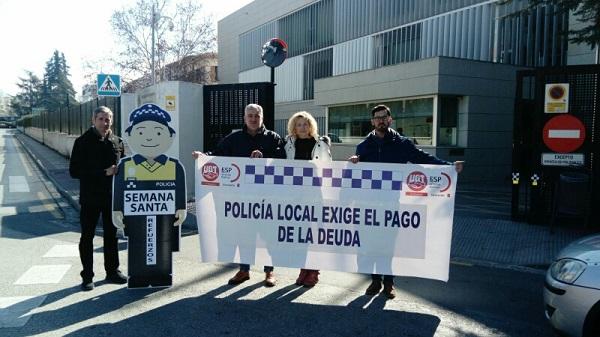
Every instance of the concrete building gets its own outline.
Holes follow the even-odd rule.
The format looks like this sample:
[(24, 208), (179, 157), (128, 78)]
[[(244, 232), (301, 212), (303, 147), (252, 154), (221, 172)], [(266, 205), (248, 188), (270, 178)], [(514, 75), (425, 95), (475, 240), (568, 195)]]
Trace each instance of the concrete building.
[(572, 46), (559, 32), (578, 23), (574, 18), (544, 6), (526, 11), (528, 0), (503, 1), (491, 0), (256, 0), (218, 22), (218, 51), (220, 83), (269, 81), (269, 68), (262, 65), (260, 58), (261, 46), (272, 37), (279, 37), (288, 43), (288, 59), (276, 71), (276, 132), (285, 133), (287, 118), (296, 111), (307, 110), (316, 116), (322, 134), (328, 133), (336, 142), (333, 148), (334, 159), (343, 160), (353, 153), (356, 145), (371, 129), (369, 111), (374, 104), (384, 103), (391, 107), (394, 119), (394, 127), (413, 140), (426, 151), (448, 160), (465, 160), (467, 165), (460, 181), (489, 184), (507, 184), (510, 176), (512, 134), (516, 71), (522, 68), (594, 63), (597, 51), (584, 46)]
[[(157, 70), (157, 83), (165, 81), (183, 81), (200, 84), (215, 84), (218, 80), (217, 54), (213, 52), (208, 52), (199, 54), (187, 56), (177, 61), (171, 63), (162, 68)], [(123, 87), (123, 92), (132, 93), (138, 90), (152, 85), (151, 75), (147, 75), (128, 82)]]

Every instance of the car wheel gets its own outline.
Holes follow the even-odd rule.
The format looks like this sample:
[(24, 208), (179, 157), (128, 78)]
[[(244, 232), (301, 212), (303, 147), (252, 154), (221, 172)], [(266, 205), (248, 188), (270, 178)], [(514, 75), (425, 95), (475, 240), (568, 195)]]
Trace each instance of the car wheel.
[(600, 336), (600, 300), (591, 308), (586, 317), (583, 328), (583, 337), (595, 337)]

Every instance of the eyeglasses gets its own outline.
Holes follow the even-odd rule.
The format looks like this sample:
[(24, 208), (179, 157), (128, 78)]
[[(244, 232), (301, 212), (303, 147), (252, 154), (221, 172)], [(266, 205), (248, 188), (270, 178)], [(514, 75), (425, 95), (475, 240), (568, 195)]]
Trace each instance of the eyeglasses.
[(372, 119), (375, 120), (385, 121), (390, 116), (385, 115), (383, 116), (373, 116)]

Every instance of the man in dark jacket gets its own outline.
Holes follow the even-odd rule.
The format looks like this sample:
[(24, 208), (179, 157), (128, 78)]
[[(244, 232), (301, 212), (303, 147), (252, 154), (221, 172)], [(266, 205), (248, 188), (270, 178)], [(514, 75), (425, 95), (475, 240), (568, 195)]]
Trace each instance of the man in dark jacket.
[[(245, 107), (244, 120), (244, 125), (242, 130), (235, 131), (226, 136), (217, 146), (213, 152), (207, 154), (217, 156), (243, 157), (260, 158), (277, 158), (284, 159), (286, 156), (284, 148), (284, 142), (278, 134), (270, 130), (266, 129), (263, 123), (263, 110), (261, 106), (257, 104), (250, 104)], [(240, 264), (240, 270), (227, 282), (231, 285), (237, 285), (249, 280), (249, 272), (250, 266), (247, 264)], [(273, 266), (264, 266), (265, 277), (264, 284), (269, 287), (275, 286), (276, 280), (273, 273)], [(198, 158), (202, 153), (195, 150), (192, 154), (194, 158)]]
[(93, 240), (98, 219), (101, 213), (103, 222), (104, 256), (104, 265), (106, 273), (106, 280), (112, 283), (123, 284), (127, 282), (126, 277), (118, 270), (119, 264), (116, 230), (111, 218), (112, 214), (112, 179), (116, 172), (116, 166), (124, 151), (121, 139), (111, 133), (113, 114), (111, 110), (104, 106), (100, 106), (94, 112), (92, 121), (93, 125), (82, 135), (76, 139), (72, 151), (69, 170), (72, 177), (80, 180), (80, 201), (81, 209), (80, 213), (81, 235), (79, 245), (80, 258), (84, 269), (80, 274), (82, 278), (82, 290), (87, 291), (94, 289), (93, 276)]
[[(452, 163), (442, 160), (419, 149), (408, 138), (401, 135), (390, 127), (392, 120), (390, 109), (384, 105), (377, 105), (371, 110), (372, 116), (371, 123), (375, 129), (356, 147), (356, 154), (348, 159), (354, 163), (360, 162), (372, 162), (395, 163), (406, 164), (404, 163), (423, 164), (453, 165), (459, 174), (462, 170), (464, 162), (458, 161)], [(383, 281), (384, 294), (390, 299), (395, 298), (394, 280), (393, 275), (384, 275)], [(372, 282), (366, 291), (366, 295), (374, 295), (378, 294), (382, 287), (382, 275), (376, 274), (372, 274)]]

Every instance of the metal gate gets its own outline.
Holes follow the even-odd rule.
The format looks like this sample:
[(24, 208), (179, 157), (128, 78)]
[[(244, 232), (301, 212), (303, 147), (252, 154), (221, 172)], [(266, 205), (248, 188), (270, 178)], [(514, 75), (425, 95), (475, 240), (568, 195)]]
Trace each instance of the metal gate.
[[(564, 198), (571, 198), (575, 195), (559, 195), (558, 185), (568, 174), (588, 177), (587, 189), (579, 191), (572, 191), (573, 194), (587, 193), (585, 200), (587, 209), (597, 214), (599, 210), (591, 205), (600, 205), (599, 195), (600, 159), (599, 143), (600, 129), (600, 65), (586, 65), (518, 71), (517, 76), (517, 86), (514, 121), (512, 179), (512, 218), (523, 219), (533, 223), (546, 223), (553, 220), (553, 212)], [(579, 128), (570, 126), (571, 121), (581, 121)], [(573, 146), (566, 146), (574, 142)]]
[(242, 128), (244, 124), (243, 118), (245, 106), (252, 103), (261, 105), (263, 109), (264, 124), (268, 130), (273, 130), (274, 126), (274, 84), (267, 82), (258, 82), (254, 83), (227, 84), (217, 85), (206, 85), (203, 89), (204, 111), (204, 152), (212, 151), (221, 139), (227, 135), (233, 130)]

